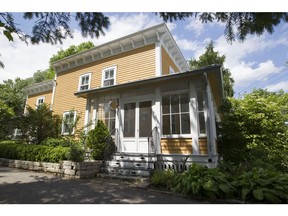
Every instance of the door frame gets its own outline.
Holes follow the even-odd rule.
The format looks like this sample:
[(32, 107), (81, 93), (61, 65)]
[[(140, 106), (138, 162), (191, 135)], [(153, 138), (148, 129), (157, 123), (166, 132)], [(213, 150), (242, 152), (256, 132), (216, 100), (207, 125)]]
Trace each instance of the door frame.
[[(148, 151), (148, 141), (147, 137), (139, 137), (139, 117), (140, 111), (139, 106), (140, 102), (151, 101), (151, 126), (152, 130), (155, 126), (155, 123), (153, 119), (153, 108), (155, 105), (155, 99), (154, 95), (147, 95), (145, 96), (126, 98), (121, 100), (120, 109), (120, 114), (121, 112), (120, 119), (121, 117), (120, 122), (122, 122), (123, 124), (119, 125), (120, 133), (120, 137), (122, 142), (121, 147), (121, 152), (145, 153), (149, 152)], [(124, 137), (124, 120), (125, 116), (124, 115), (124, 105), (128, 103), (135, 103), (135, 137)], [(125, 143), (129, 143), (127, 142), (134, 143), (135, 147), (135, 151), (130, 151), (125, 149)], [(143, 149), (141, 152), (140, 149), (139, 144), (142, 143), (141, 145), (144, 143), (142, 142), (147, 143), (147, 151), (144, 152)]]

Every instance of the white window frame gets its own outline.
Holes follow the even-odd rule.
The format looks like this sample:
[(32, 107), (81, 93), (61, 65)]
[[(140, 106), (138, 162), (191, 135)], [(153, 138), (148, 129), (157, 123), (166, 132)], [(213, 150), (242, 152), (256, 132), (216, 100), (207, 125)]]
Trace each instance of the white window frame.
[[(91, 81), (91, 77), (92, 73), (90, 72), (91, 73), (87, 73), (80, 75), (78, 85), (78, 91), (83, 91), (91, 89), (90, 88)], [(88, 75), (89, 79), (88, 84), (88, 89), (82, 90), (81, 89), (82, 86), (87, 86), (87, 84), (83, 85), (80, 83), (82, 83), (82, 79), (83, 77), (87, 77)]]
[[(190, 97), (191, 97), (189, 91), (185, 90), (181, 90), (183, 91), (172, 92), (168, 92), (164, 94), (161, 94), (161, 104), (160, 108), (161, 112), (161, 130), (162, 132), (161, 137), (164, 138), (191, 138), (191, 119), (190, 114), (191, 116), (190, 104), (191, 106)], [(176, 94), (181, 94), (184, 93), (188, 93), (189, 97), (189, 110), (190, 126), (190, 133), (188, 134), (165, 134), (164, 136), (162, 129), (163, 125), (163, 121), (162, 104), (162, 97), (165, 96), (169, 95), (170, 96)], [(170, 114), (171, 116), (171, 113)]]
[[(202, 138), (203, 137), (207, 137), (207, 124), (206, 126), (207, 118), (207, 92), (201, 89), (197, 89), (199, 90), (196, 90), (197, 103), (197, 113), (198, 129), (198, 136)], [(203, 113), (204, 117), (204, 125), (205, 133), (201, 133), (200, 126), (200, 120), (199, 113)], [(203, 110), (199, 111), (199, 104), (198, 97), (198, 93), (199, 91), (202, 95), (203, 99)]]
[[(61, 130), (61, 134), (64, 135), (69, 135), (69, 133), (65, 132), (64, 131), (64, 126), (65, 128), (64, 123), (65, 116), (70, 114), (72, 112), (70, 111), (68, 111), (63, 113), (63, 118)], [(77, 113), (75, 110), (74, 112), (72, 111), (74, 114), (74, 118), (73, 120), (75, 123)], [(75, 132), (75, 127), (72, 132), (73, 135)]]
[[(42, 97), (38, 97), (36, 101), (36, 108), (40, 105), (42, 105), (45, 101), (45, 96), (40, 96)], [(43, 100), (43, 102), (39, 104), (39, 100)]]
[[(114, 80), (113, 85), (114, 85), (116, 84), (117, 70), (117, 66), (111, 66), (113, 67), (108, 67), (103, 69), (102, 72), (102, 87), (107, 87), (109, 86), (104, 86), (104, 81), (109, 80), (111, 80), (111, 78), (107, 79), (105, 79), (105, 75), (106, 71), (111, 70), (113, 69), (114, 71)], [(112, 86), (112, 85), (108, 85), (111, 86)]]

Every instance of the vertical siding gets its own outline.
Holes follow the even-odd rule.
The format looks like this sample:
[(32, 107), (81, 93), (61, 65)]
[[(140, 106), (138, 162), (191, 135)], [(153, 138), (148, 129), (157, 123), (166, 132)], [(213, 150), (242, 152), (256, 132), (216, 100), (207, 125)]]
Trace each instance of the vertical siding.
[(45, 97), (44, 102), (44, 103), (48, 105), (48, 104), (50, 105), (51, 104), (52, 94), (52, 90), (48, 90), (50, 91), (42, 92), (37, 94), (31, 95), (28, 96), (27, 105), (28, 106), (32, 107), (33, 109), (36, 105), (37, 101), (37, 99), (41, 97)]
[(161, 148), (162, 154), (192, 154), (192, 139), (184, 138), (170, 139), (166, 138), (162, 138), (161, 141)]
[(148, 78), (155, 77), (155, 45), (152, 44), (130, 51), (94, 62), (57, 74), (57, 85), (55, 91), (53, 110), (58, 114), (62, 115), (63, 113), (72, 109), (73, 108), (77, 111), (77, 115), (81, 116), (78, 126), (78, 128), (83, 127), (85, 117), (86, 99), (82, 98), (78, 98), (73, 94), (78, 91), (79, 76), (86, 73), (92, 72), (90, 89), (101, 87), (102, 77), (102, 70), (108, 67), (117, 66), (116, 83), (119, 84)]
[(174, 72), (178, 72), (180, 71), (179, 69), (172, 60), (164, 48), (162, 46), (161, 52), (162, 50), (162, 75), (166, 75), (170, 74), (170, 69), (169, 69), (170, 67), (173, 68)]

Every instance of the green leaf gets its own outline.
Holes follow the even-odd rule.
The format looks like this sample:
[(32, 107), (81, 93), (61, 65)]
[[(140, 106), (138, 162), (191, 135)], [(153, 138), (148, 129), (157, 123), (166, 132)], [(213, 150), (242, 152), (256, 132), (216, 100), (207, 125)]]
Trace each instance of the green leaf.
[(3, 32), (5, 36), (6, 36), (9, 41), (13, 41), (13, 38), (10, 31), (4, 30)]
[(263, 197), (264, 198), (262, 189), (254, 189), (253, 192), (253, 194), (256, 199), (261, 201), (262, 199), (263, 201)]
[(250, 191), (250, 189), (246, 188), (242, 188), (241, 192), (242, 196), (242, 200), (246, 200), (246, 197), (247, 195)]
[(275, 203), (281, 203), (281, 200), (279, 199), (275, 196), (270, 193), (264, 193), (265, 200), (269, 201), (269, 202), (277, 204)]

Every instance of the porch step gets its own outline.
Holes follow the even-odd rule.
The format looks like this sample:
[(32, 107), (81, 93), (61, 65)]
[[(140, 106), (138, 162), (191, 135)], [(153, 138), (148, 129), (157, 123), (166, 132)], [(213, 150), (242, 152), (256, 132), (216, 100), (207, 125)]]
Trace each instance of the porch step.
[(108, 161), (105, 161), (104, 165), (101, 170), (102, 173), (115, 175), (122, 176), (134, 176), (149, 177), (150, 175), (150, 171), (155, 168), (154, 167), (154, 160), (156, 160), (156, 158), (148, 156), (148, 154), (130, 153), (118, 153), (114, 154), (112, 159)]

